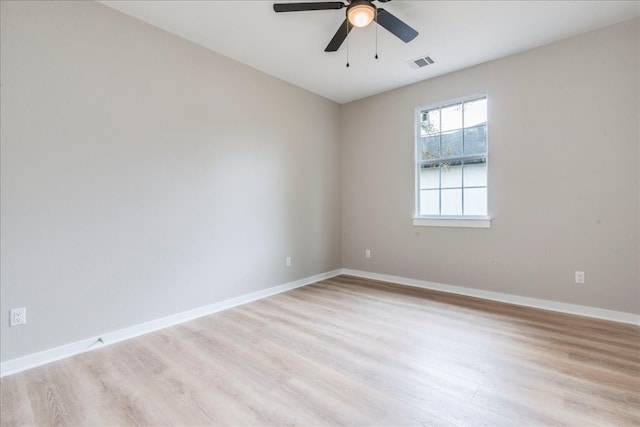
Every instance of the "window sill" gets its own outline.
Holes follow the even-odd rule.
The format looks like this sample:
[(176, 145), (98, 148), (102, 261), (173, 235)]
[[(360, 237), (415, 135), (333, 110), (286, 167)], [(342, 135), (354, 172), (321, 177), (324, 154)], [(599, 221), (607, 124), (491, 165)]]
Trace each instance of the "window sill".
[(453, 216), (451, 217), (413, 217), (413, 225), (416, 226), (449, 227), (472, 228), (491, 228), (491, 217), (467, 217)]

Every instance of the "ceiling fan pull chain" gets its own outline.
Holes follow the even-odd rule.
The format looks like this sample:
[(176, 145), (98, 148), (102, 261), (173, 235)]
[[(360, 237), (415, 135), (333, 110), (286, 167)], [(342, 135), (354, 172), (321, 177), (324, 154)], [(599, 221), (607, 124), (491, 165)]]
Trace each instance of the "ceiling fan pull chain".
[(346, 27), (347, 29), (346, 43), (347, 41), (347, 59), (346, 66), (347, 68), (350, 67), (349, 58), (349, 25), (348, 22)]
[(376, 7), (375, 12), (375, 24), (376, 22), (375, 29), (375, 58), (376, 60), (379, 58), (378, 53), (378, 24), (377, 26), (378, 18), (378, 11)]

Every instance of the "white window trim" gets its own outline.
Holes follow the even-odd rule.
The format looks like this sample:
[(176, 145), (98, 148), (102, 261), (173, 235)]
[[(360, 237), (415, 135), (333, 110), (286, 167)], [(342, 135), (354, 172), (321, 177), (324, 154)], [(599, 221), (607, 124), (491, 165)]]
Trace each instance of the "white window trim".
[[(419, 180), (417, 167), (414, 167), (415, 173), (415, 209), (416, 213), (413, 219), (413, 226), (440, 227), (477, 228), (490, 228), (492, 218), (488, 216), (468, 216), (464, 215), (456, 216), (418, 216), (418, 192)], [(414, 128), (415, 133), (414, 140), (415, 161), (414, 166), (419, 160), (416, 142), (419, 135), (419, 128), (418, 124), (421, 111), (435, 108), (447, 104), (454, 104), (478, 97), (489, 97), (488, 92), (484, 92), (451, 100), (447, 102), (437, 103), (421, 107), (415, 109), (415, 118), (416, 122)], [(488, 152), (487, 154), (487, 163), (488, 161)]]
[(445, 227), (474, 228), (491, 228), (491, 218), (482, 216), (477, 217), (465, 216), (440, 216), (436, 217), (413, 217), (413, 226)]

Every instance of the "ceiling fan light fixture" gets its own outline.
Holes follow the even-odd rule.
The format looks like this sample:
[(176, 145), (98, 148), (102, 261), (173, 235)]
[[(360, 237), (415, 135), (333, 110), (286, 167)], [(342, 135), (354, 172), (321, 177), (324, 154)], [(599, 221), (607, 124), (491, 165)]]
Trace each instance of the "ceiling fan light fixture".
[(348, 8), (347, 15), (348, 19), (351, 24), (356, 27), (365, 27), (370, 24), (373, 20), (375, 15), (375, 8), (372, 4), (368, 3), (354, 4)]

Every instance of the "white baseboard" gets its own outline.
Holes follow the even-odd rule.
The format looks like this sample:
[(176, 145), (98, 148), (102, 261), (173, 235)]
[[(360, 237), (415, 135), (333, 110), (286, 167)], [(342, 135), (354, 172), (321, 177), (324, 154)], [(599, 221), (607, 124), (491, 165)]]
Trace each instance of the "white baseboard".
[(395, 276), (348, 269), (341, 269), (343, 274), (404, 285), (457, 294), (513, 304), (594, 318), (607, 320), (636, 325), (640, 325), (640, 315), (636, 314), (616, 311), (592, 307), (559, 302), (552, 301), (478, 289), (449, 285), (426, 281)]
[(340, 275), (343, 271), (340, 269), (316, 275), (284, 284), (215, 303), (119, 330), (105, 333), (82, 340), (15, 359), (0, 363), (0, 377), (2, 377), (56, 361), (111, 344), (132, 338), (211, 314), (260, 299)]
[(111, 344), (139, 336), (227, 309), (343, 274), (404, 285), (469, 296), (547, 310), (631, 324), (640, 325), (640, 315), (597, 308), (513, 295), (509, 294), (444, 284), (395, 276), (348, 269), (339, 269), (237, 297), (119, 330), (106, 333), (58, 347), (0, 363), (0, 377), (6, 376), (82, 353)]

